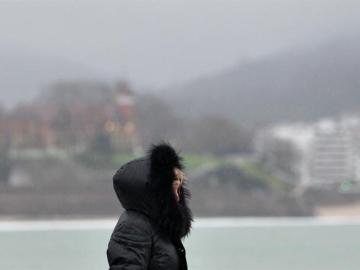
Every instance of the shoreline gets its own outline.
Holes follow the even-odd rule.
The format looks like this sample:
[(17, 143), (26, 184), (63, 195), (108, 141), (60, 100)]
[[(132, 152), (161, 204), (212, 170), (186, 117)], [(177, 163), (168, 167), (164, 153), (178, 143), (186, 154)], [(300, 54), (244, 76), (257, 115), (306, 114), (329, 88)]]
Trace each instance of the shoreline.
[[(335, 217), (253, 217), (203, 217), (195, 218), (193, 225), (194, 228), (255, 228), (278, 227), (308, 227), (331, 226), (360, 226), (360, 216), (339, 216)], [(18, 220), (0, 220), (0, 232), (29, 231), (64, 231), (69, 230), (73, 231), (90, 230), (108, 230), (113, 229), (119, 217), (107, 217), (109, 218), (87, 219), (58, 219)]]
[[(360, 203), (355, 204), (327, 206), (317, 207), (315, 216), (222, 216), (212, 216), (206, 217), (202, 216), (194, 217), (193, 228), (226, 228), (247, 227), (251, 228), (262, 227), (282, 227), (305, 226), (330, 226), (353, 225), (360, 225)], [(119, 215), (56, 215), (49, 216), (13, 215), (0, 216), (0, 232), (7, 231), (36, 231), (59, 230), (100, 230), (113, 229), (121, 213), (120, 211)]]
[(353, 204), (341, 205), (337, 205), (327, 206), (317, 207), (315, 211), (316, 215), (316, 216), (323, 217), (331, 216), (332, 217), (342, 216), (355, 217), (360, 217), (360, 203), (355, 203)]

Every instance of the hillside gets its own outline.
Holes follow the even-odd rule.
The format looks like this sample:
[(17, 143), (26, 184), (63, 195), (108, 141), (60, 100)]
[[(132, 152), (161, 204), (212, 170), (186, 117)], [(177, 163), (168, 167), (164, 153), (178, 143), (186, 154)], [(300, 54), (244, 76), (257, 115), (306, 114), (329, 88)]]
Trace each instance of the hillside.
[(335, 115), (344, 112), (352, 112), (359, 109), (360, 99), (360, 37), (349, 40), (333, 41), (313, 48), (280, 53), (267, 58), (247, 62), (217, 74), (201, 78), (191, 82), (164, 90), (163, 97), (174, 106), (177, 112), (187, 117), (212, 113), (218, 113), (230, 118), (238, 123), (251, 125), (277, 121), (305, 120), (313, 120), (321, 117)]

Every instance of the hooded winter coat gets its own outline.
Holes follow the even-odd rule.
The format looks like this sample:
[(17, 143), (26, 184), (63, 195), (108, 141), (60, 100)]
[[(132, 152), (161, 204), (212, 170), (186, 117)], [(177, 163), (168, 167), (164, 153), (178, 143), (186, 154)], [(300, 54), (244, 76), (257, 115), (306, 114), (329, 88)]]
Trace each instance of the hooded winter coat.
[(186, 252), (181, 240), (190, 233), (192, 218), (191, 211), (188, 206), (189, 192), (184, 183), (181, 187), (179, 196), (180, 200), (176, 200), (172, 187), (175, 176), (174, 168), (183, 169), (182, 159), (170, 145), (163, 143), (152, 147), (145, 157), (133, 160), (120, 167), (113, 177), (113, 185), (118, 198), (125, 211), (121, 215), (114, 229), (108, 244), (107, 255), (110, 270), (187, 270)]

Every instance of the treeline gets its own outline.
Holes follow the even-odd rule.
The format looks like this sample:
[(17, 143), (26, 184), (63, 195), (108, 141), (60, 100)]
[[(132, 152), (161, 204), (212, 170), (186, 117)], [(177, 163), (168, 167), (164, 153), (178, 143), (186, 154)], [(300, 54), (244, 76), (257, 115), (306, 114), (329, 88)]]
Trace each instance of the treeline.
[(175, 113), (172, 104), (168, 104), (158, 97), (153, 95), (139, 95), (137, 103), (137, 121), (144, 146), (160, 140), (167, 140), (172, 141), (185, 151), (190, 153), (222, 155), (240, 153), (248, 153), (252, 151), (252, 144), (253, 132), (238, 125), (230, 120), (219, 115), (211, 114), (197, 118), (184, 118)]
[[(84, 149), (130, 152), (136, 148), (146, 149), (150, 144), (161, 140), (170, 141), (186, 151), (197, 153), (211, 153), (220, 155), (250, 152), (252, 148), (252, 132), (219, 115), (207, 115), (200, 118), (188, 118), (180, 117), (174, 110), (174, 104), (165, 103), (159, 96), (140, 94), (135, 91), (125, 82), (109, 83), (93, 81), (59, 81), (51, 84), (42, 91), (40, 95), (31, 102), (19, 105), (10, 111), (0, 111), (0, 127), (1, 133), (0, 144), (20, 148), (44, 148), (51, 146), (70, 150), (75, 148)], [(130, 105), (118, 104), (118, 92), (125, 92), (133, 101), (132, 114), (128, 116), (126, 110)]]

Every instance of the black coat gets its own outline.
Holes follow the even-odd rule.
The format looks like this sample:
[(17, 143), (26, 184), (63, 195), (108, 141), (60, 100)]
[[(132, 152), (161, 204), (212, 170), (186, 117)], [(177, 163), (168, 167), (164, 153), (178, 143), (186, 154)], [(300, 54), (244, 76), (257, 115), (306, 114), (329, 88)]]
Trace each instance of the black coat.
[(182, 270), (187, 269), (186, 252), (181, 239), (190, 233), (192, 218), (191, 212), (187, 204), (190, 194), (184, 184), (181, 188), (179, 202), (176, 201), (172, 188), (172, 184), (175, 177), (174, 168), (183, 169), (182, 159), (170, 145), (166, 144), (152, 146), (147, 156), (128, 162), (117, 171), (113, 178), (114, 189), (125, 211), (121, 215), (115, 227), (108, 244), (107, 255), (110, 270)]

